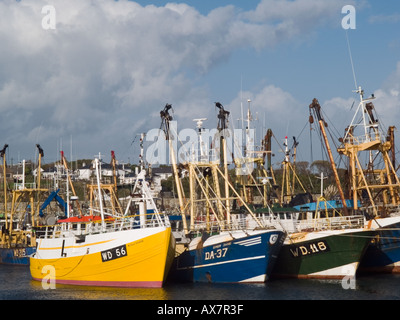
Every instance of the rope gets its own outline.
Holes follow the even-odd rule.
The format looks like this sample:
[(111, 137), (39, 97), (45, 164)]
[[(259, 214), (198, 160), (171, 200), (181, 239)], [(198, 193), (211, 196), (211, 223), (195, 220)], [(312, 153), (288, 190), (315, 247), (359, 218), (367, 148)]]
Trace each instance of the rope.
[(358, 89), (357, 84), (357, 83), (354, 67), (352, 56), (349, 40), (347, 30), (345, 32), (347, 43), (350, 59), (352, 69), (353, 77), (356, 91)]
[(89, 255), (89, 249), (88, 247), (86, 252), (81, 258), (75, 267), (70, 270), (70, 271), (65, 274), (61, 276), (58, 277), (61, 277), (59, 278), (64, 277), (69, 274), (73, 271), (79, 266), (83, 259), (88, 253)]
[[(64, 277), (69, 274), (77, 268), (81, 263), (84, 257), (88, 254), (89, 254), (89, 249), (88, 247), (86, 253), (82, 256), (78, 263), (68, 272), (66, 274), (62, 275), (61, 276), (57, 275), (58, 278), (60, 278)], [(48, 264), (43, 264), (41, 263), (42, 257), (41, 259), (40, 255), (38, 251), (36, 251), (35, 255), (39, 256), (38, 257), (37, 261), (38, 259), (39, 264), (41, 267), (42, 270), (44, 266)], [(53, 265), (61, 259), (63, 258), (61, 257), (57, 259), (56, 259)]]

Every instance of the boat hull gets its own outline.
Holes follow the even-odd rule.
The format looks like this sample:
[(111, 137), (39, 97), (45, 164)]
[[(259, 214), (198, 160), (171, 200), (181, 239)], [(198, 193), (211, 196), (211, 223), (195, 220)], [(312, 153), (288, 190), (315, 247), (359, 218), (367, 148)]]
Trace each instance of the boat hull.
[(15, 265), (20, 265), (29, 266), (29, 255), (33, 254), (36, 250), (36, 248), (34, 247), (19, 247), (15, 248), (0, 248), (0, 263), (2, 264)]
[(290, 235), (282, 247), (273, 271), (272, 276), (282, 278), (304, 278), (327, 279), (341, 279), (346, 276), (355, 276), (359, 263), (372, 239), (376, 233), (370, 230), (350, 229), (346, 230), (337, 230), (302, 233)]
[(175, 241), (171, 234), (171, 227), (156, 227), (112, 232), (86, 236), (85, 241), (76, 242), (75, 238), (42, 239), (38, 240), (37, 252), (30, 259), (30, 269), (33, 280), (44, 281), (54, 279), (55, 283), (66, 284), (96, 286), (131, 287), (162, 287), (172, 263), (175, 251)]
[(384, 218), (372, 220), (369, 223), (370, 227), (377, 228), (377, 237), (372, 241), (365, 254), (360, 264), (360, 272), (392, 273), (400, 273), (400, 217), (391, 217), (387, 218)]
[(235, 231), (214, 236), (199, 241), (196, 247), (185, 251), (178, 256), (175, 260), (173, 272), (173, 279), (177, 281), (188, 282), (236, 283), (241, 282), (265, 282), (269, 276), (284, 240), (285, 234), (280, 231), (264, 231), (251, 232)]

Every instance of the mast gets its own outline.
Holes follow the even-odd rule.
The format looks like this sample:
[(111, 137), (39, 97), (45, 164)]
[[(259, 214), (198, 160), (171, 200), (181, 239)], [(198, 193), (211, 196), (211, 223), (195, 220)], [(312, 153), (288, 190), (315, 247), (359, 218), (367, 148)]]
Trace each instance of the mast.
[(115, 195), (111, 198), (111, 202), (113, 209), (118, 207), (120, 211), (121, 212), (122, 212), (122, 208), (118, 198), (117, 178), (117, 163), (114, 151), (111, 151), (111, 162), (113, 170), (113, 195)]
[(41, 183), (41, 158), (44, 157), (44, 152), (40, 145), (38, 144), (36, 144), (37, 150), (38, 148), (39, 155), (38, 160), (37, 177), (37, 188), (40, 189)]
[[(269, 184), (271, 188), (271, 190), (273, 190), (276, 183), (275, 175), (272, 166), (272, 144), (271, 139), (273, 135), (272, 130), (273, 129), (268, 129), (263, 140), (263, 153), (262, 158), (263, 166), (265, 166), (265, 158), (267, 158), (266, 172), (265, 177), (268, 179), (272, 179), (272, 184), (266, 180)], [(264, 184), (265, 194), (265, 202), (267, 199), (266, 187), (267, 183)], [(278, 195), (278, 199), (280, 199), (279, 191), (277, 188), (275, 191)], [(263, 204), (266, 205), (266, 203)]]
[(102, 224), (102, 229), (104, 232), (105, 228), (104, 216), (103, 205), (102, 194), (101, 190), (100, 179), (99, 165), (99, 161), (96, 157), (95, 160), (95, 165), (97, 182), (98, 194), (98, 199), (100, 207), (100, 211)]
[(200, 118), (198, 119), (193, 119), (193, 121), (196, 121), (198, 132), (199, 141), (200, 157), (200, 162), (207, 162), (208, 160), (208, 151), (207, 146), (206, 146), (202, 136), (203, 134), (204, 129), (203, 126), (203, 121), (205, 121), (208, 119), (206, 118)]
[[(70, 176), (69, 173), (68, 163), (67, 162), (63, 151), (60, 151), (61, 158), (64, 166), (66, 170), (66, 171), (68, 182), (72, 190), (74, 196), (76, 197), (77, 195)], [(76, 200), (77, 206), (78, 204), (78, 209), (80, 213), (81, 217), (83, 214), (81, 208), (81, 207), (78, 200)], [(69, 214), (69, 205), (68, 207), (68, 216)]]
[[(40, 192), (41, 182), (41, 160), (43, 156), (44, 158), (44, 152), (40, 145), (38, 144), (36, 144), (39, 154), (38, 159), (37, 178), (37, 188), (38, 192)], [(34, 217), (33, 198), (31, 201), (32, 220), (32, 226), (34, 226)], [(37, 203), (37, 211), (35, 212), (39, 212), (40, 206), (40, 204), (38, 200)]]
[[(18, 216), (18, 218), (25, 217), (27, 224), (31, 224), (32, 227), (36, 227), (37, 223), (34, 216), (39, 212), (40, 200), (41, 195), (48, 191), (47, 189), (33, 188), (25, 188), (12, 190), (12, 198), (10, 211), (8, 210), (7, 195), (6, 165), (5, 154), (8, 145), (4, 145), (4, 149), (0, 150), (0, 154), (3, 158), (4, 176), (5, 198), (5, 228), (6, 232), (1, 232), (1, 244), (10, 247), (16, 247), (30, 243), (35, 243), (35, 233), (30, 230), (26, 230), (22, 228), (13, 229), (13, 225), (14, 217)], [(41, 166), (41, 157), (43, 157), (43, 151), (38, 144), (39, 154), (39, 163), (38, 172), (40, 172)], [(18, 206), (22, 204), (23, 205), (29, 204), (22, 211), (18, 211)], [(27, 209), (28, 206), (30, 208), (30, 213)], [(37, 207), (35, 207), (35, 202), (36, 200)], [(29, 213), (30, 215), (30, 221), (29, 218)]]
[(221, 103), (215, 102), (216, 107), (220, 109), (219, 111), (218, 118), (219, 119), (217, 128), (220, 134), (222, 151), (223, 153), (223, 162), (225, 178), (225, 185), (226, 209), (227, 223), (229, 224), (231, 219), (230, 214), (230, 203), (229, 196), (228, 173), (227, 156), (226, 147), (226, 141), (225, 136), (227, 132), (226, 130), (228, 125), (228, 117), (230, 113), (224, 109)]
[(396, 160), (395, 147), (394, 149), (395, 143), (394, 132), (395, 128), (394, 126), (390, 126), (388, 130), (387, 137), (387, 141), (390, 141), (391, 145), (390, 149), (391, 157), (391, 161), (394, 168), (396, 164)]
[(184, 202), (183, 201), (183, 192), (181, 184), (179, 179), (179, 175), (176, 162), (176, 159), (170, 135), (170, 121), (174, 118), (169, 114), (169, 110), (172, 109), (172, 105), (167, 103), (164, 108), (160, 113), (161, 121), (162, 119), (161, 127), (165, 133), (165, 137), (169, 144), (170, 153), (174, 176), (175, 182), (177, 188), (179, 204), (182, 217), (182, 221), (185, 234), (187, 235), (189, 231), (188, 230), (186, 219)]
[(116, 160), (114, 151), (111, 151), (111, 163), (113, 171), (113, 176), (114, 188), (115, 194), (117, 191), (117, 179), (116, 164)]
[(265, 135), (263, 142), (264, 148), (263, 156), (263, 161), (265, 164), (265, 157), (267, 157), (267, 170), (268, 174), (270, 174), (273, 180), (273, 183), (276, 184), (275, 178), (273, 173), (272, 164), (272, 154), (271, 139), (273, 134), (271, 129), (268, 129)]
[(144, 141), (145, 133), (141, 133), (140, 140), (140, 147), (139, 164), (139, 171), (140, 173), (143, 169), (144, 171), (144, 150), (143, 145)]
[[(291, 199), (292, 195), (292, 191), (291, 193), (292, 188), (290, 186), (290, 181), (289, 183), (290, 178), (289, 173), (290, 175), (289, 167), (290, 159), (289, 155), (290, 155), (288, 146), (287, 137), (286, 135), (284, 144), (285, 148), (285, 154), (283, 163), (283, 167), (282, 186), (280, 204), (283, 205), (285, 198), (284, 200), (285, 195), (290, 197)], [(286, 193), (288, 194), (285, 194), (285, 186), (286, 188)]]
[(298, 147), (299, 142), (297, 142), (295, 137), (293, 137), (293, 168), (292, 185), (292, 194), (294, 194), (295, 190), (296, 171), (296, 163), (297, 149), (297, 145)]
[(7, 147), (8, 149), (8, 144), (5, 144), (2, 150), (0, 150), (0, 155), (3, 159), (3, 174), (4, 192), (4, 208), (5, 224), (5, 228), (8, 229), (7, 209), (7, 188), (6, 169), (6, 157), (5, 155)]
[(320, 110), (321, 108), (319, 103), (317, 99), (315, 97), (309, 107), (311, 109), (313, 109), (317, 117), (319, 123), (320, 129), (324, 139), (325, 144), (331, 164), (332, 170), (333, 170), (334, 176), (339, 192), (343, 207), (344, 213), (344, 215), (348, 215), (348, 210), (343, 191), (340, 182), (335, 163), (334, 162), (331, 149), (329, 143), (326, 133), (325, 128), (325, 122), (322, 117)]
[[(359, 95), (360, 102), (350, 125), (346, 130), (344, 138), (340, 141), (344, 143), (338, 148), (338, 152), (345, 155), (349, 158), (349, 166), (351, 170), (351, 179), (354, 207), (358, 208), (358, 191), (366, 191), (374, 215), (378, 216), (378, 208), (377, 203), (382, 200), (382, 205), (378, 207), (384, 211), (389, 209), (388, 205), (397, 206), (399, 203), (400, 182), (397, 176), (393, 163), (394, 159), (389, 157), (389, 151), (394, 152), (394, 138), (391, 133), (392, 127), (389, 130), (387, 139), (385, 141), (384, 136), (379, 127), (379, 120), (374, 114), (374, 106), (371, 101), (376, 98), (373, 94), (368, 98), (364, 98), (364, 92), (360, 86), (356, 91)], [(369, 153), (369, 158), (368, 169), (364, 170), (361, 165), (358, 155), (360, 151), (365, 151)], [(373, 160), (372, 156), (374, 151), (376, 152), (375, 159), (379, 153), (384, 164), (384, 168), (376, 170), (373, 166)], [(361, 126), (361, 135), (355, 134), (355, 129)], [(361, 115), (361, 121), (356, 120), (357, 113)], [(367, 181), (368, 173), (371, 177), (370, 181)], [(381, 183), (378, 183), (377, 175)]]

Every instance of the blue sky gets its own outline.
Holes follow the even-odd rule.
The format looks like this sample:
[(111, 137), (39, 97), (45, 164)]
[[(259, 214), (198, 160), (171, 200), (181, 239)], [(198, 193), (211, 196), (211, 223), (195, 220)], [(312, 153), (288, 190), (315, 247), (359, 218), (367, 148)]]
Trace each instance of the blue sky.
[[(138, 162), (138, 134), (160, 126), (159, 112), (166, 103), (172, 103), (179, 128), (194, 128), (193, 118), (207, 117), (206, 127), (214, 128), (217, 122), (214, 102), (219, 100), (232, 115), (231, 121), (236, 124), (241, 104), (250, 99), (252, 111), (258, 114), (259, 126), (272, 129), (281, 144), (285, 135), (300, 137), (299, 160), (309, 161), (314, 156), (310, 155), (308, 132), (300, 134), (308, 118), (308, 105), (316, 97), (341, 133), (353, 116), (350, 107), (357, 97), (353, 92), (354, 82), (346, 38), (347, 33), (351, 49), (357, 82), (368, 93), (374, 93), (377, 97), (375, 105), (386, 125), (398, 125), (400, 118), (400, 2), (394, 0), (376, 1), (309, 0), (183, 1), (150, 1), (28, 0), (0, 0), (0, 41), (4, 44), (0, 50), (0, 109), (3, 115), (0, 120), (0, 136), (10, 147), (9, 157), (15, 161), (35, 158), (35, 144), (39, 143), (45, 149), (45, 162), (56, 161), (60, 147), (64, 149), (68, 158), (94, 158), (100, 151), (108, 162), (111, 149), (121, 161)], [(356, 8), (356, 29), (345, 31), (340, 24), (344, 16), (340, 9), (349, 3)], [(44, 30), (41, 23), (45, 15), (40, 11), (47, 4), (56, 9), (56, 29)], [(274, 162), (279, 163), (282, 154), (277, 151)]]

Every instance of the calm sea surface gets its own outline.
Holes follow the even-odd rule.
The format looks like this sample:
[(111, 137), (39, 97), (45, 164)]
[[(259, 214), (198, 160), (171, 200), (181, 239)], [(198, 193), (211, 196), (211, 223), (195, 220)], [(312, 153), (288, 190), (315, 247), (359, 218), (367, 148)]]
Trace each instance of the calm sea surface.
[(29, 267), (0, 265), (0, 300), (139, 300), (159, 300), (164, 301), (181, 300), (208, 300), (303, 300), (400, 300), (400, 275), (383, 274), (379, 275), (365, 275), (356, 277), (354, 289), (344, 289), (341, 281), (283, 279), (285, 280), (272, 280), (264, 284), (167, 284), (164, 288), (156, 289), (116, 288), (63, 285), (56, 285), (55, 289), (43, 289), (41, 282), (31, 280)]

